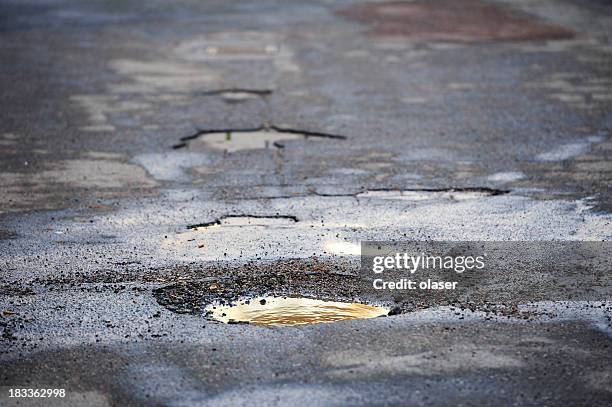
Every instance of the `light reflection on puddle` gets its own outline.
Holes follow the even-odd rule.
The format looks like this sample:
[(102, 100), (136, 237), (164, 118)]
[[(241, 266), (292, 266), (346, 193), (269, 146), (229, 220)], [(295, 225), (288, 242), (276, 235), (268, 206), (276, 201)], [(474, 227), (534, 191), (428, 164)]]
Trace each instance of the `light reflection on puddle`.
[(224, 323), (235, 322), (247, 322), (255, 325), (270, 326), (291, 326), (333, 322), (342, 320), (363, 319), (378, 317), (388, 314), (388, 310), (384, 308), (365, 304), (325, 301), (307, 298), (258, 297), (248, 300), (239, 301), (232, 305), (221, 305), (215, 304), (207, 306), (207, 311), (211, 312), (213, 318)]

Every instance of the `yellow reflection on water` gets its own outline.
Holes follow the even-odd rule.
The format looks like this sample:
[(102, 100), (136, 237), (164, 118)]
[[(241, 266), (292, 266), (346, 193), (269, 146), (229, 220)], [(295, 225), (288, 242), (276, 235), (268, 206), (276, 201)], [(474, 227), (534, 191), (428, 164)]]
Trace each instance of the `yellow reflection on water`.
[(388, 310), (384, 308), (365, 304), (325, 301), (307, 298), (258, 297), (253, 299), (240, 301), (232, 305), (208, 305), (207, 310), (211, 312), (214, 319), (227, 323), (231, 321), (236, 322), (248, 322), (255, 325), (272, 326), (290, 326), (331, 322), (343, 320), (361, 319), (372, 318), (388, 314)]

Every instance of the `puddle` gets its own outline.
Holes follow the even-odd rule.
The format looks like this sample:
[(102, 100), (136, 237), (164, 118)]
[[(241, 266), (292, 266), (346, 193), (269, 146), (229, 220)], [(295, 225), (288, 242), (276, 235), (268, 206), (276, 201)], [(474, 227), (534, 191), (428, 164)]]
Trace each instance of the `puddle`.
[(181, 138), (182, 143), (175, 145), (174, 148), (182, 148), (187, 146), (191, 149), (196, 150), (201, 150), (212, 149), (231, 153), (237, 151), (276, 148), (284, 148), (285, 141), (298, 140), (346, 139), (346, 137), (338, 135), (315, 132), (293, 129), (285, 129), (274, 126), (267, 127), (263, 126), (255, 129), (239, 129), (207, 130), (201, 131), (194, 135)]
[(499, 191), (493, 190), (444, 190), (438, 191), (434, 190), (430, 191), (425, 190), (421, 191), (393, 190), (371, 190), (357, 194), (356, 197), (361, 198), (392, 199), (392, 200), (423, 201), (437, 199), (443, 199), (453, 201), (462, 201), (476, 199), (499, 194)]
[(267, 149), (272, 147), (283, 148), (281, 142), (293, 140), (300, 140), (305, 139), (305, 136), (297, 134), (285, 133), (273, 131), (261, 130), (262, 131), (242, 132), (234, 132), (230, 131), (221, 133), (208, 133), (190, 143), (190, 147), (198, 148), (198, 146), (230, 152), (259, 149)]
[(248, 300), (239, 301), (232, 305), (209, 305), (206, 309), (211, 313), (213, 318), (224, 323), (232, 323), (247, 322), (251, 324), (265, 326), (291, 326), (333, 322), (342, 320), (365, 319), (387, 315), (389, 311), (385, 308), (358, 303), (350, 303), (326, 301), (307, 298), (258, 297)]

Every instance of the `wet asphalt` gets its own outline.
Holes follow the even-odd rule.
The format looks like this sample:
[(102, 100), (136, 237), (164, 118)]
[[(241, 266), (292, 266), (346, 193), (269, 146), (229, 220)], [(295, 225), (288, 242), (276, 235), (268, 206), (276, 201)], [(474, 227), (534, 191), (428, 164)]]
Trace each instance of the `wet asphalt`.
[[(612, 5), (605, 1), (481, 1), (477, 0), (393, 2), (323, 1), (147, 1), (1, 0), (0, 9), (0, 405), (96, 405), (609, 405), (612, 401), (612, 283), (608, 274), (583, 268), (570, 275), (534, 275), (511, 268), (483, 282), (477, 295), (445, 301), (429, 298), (384, 304), (395, 309), (394, 316), (298, 327), (271, 328), (214, 322), (203, 310), (211, 302), (268, 294), (301, 295), (323, 299), (383, 301), (363, 296), (356, 275), (359, 243), (368, 240), (452, 240), (456, 241), (611, 240)], [(61, 400), (8, 399), (8, 388), (65, 388), (68, 396)]]

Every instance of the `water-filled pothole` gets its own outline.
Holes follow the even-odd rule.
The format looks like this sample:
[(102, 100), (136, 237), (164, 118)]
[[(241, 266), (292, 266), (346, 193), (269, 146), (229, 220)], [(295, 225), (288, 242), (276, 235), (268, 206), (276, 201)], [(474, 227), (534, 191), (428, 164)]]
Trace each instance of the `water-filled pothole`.
[(280, 141), (285, 141), (302, 139), (303, 136), (296, 134), (288, 134), (262, 130), (263, 131), (243, 132), (232, 132), (230, 131), (222, 133), (210, 133), (193, 142), (190, 146), (196, 149), (200, 146), (230, 152), (234, 152), (243, 150), (264, 149), (281, 146)]
[(191, 150), (204, 150), (209, 149), (218, 150), (230, 153), (237, 151), (276, 148), (284, 148), (287, 141), (298, 140), (346, 139), (345, 136), (332, 134), (308, 131), (304, 130), (283, 128), (271, 125), (266, 125), (253, 129), (233, 129), (211, 130), (203, 130), (193, 135), (181, 138), (181, 142), (173, 147), (174, 149), (187, 147)]
[(389, 310), (382, 307), (359, 303), (354, 303), (327, 301), (301, 297), (259, 297), (250, 299), (240, 300), (228, 305), (214, 304), (207, 306), (206, 310), (210, 312), (213, 318), (224, 323), (247, 323), (265, 326), (291, 326), (321, 323), (326, 323), (344, 320), (365, 319), (387, 315)]

